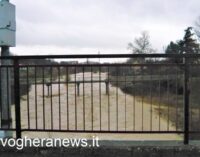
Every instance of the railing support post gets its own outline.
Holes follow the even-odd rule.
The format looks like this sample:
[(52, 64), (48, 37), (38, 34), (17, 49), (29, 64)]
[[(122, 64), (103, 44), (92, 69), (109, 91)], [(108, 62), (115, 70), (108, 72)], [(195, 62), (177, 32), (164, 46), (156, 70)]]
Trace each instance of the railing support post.
[(17, 140), (19, 138), (21, 138), (21, 115), (20, 110), (21, 112), (20, 107), (20, 80), (19, 76), (20, 78), (19, 73), (19, 60), (15, 58), (14, 61), (14, 85), (15, 101), (15, 111), (16, 127), (16, 136)]
[(189, 108), (190, 110), (189, 105), (189, 68), (188, 59), (185, 55), (184, 62), (185, 66), (184, 67), (184, 144), (189, 144)]
[[(50, 96), (50, 86), (53, 84), (49, 83), (46, 83), (47, 89), (47, 96)], [(51, 94), (52, 94), (52, 93), (51, 92)]]
[(77, 87), (77, 93), (79, 97), (80, 95), (80, 83), (78, 83), (80, 82), (76, 83)]
[(106, 95), (110, 94), (109, 93), (109, 82), (107, 81), (105, 81), (106, 89)]

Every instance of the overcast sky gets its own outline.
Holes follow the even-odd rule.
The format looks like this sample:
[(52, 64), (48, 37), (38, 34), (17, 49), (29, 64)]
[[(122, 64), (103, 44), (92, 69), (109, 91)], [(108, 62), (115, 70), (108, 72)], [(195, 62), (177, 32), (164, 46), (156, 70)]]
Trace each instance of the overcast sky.
[(87, 53), (98, 53), (99, 50), (102, 53), (130, 53), (127, 49), (127, 44), (132, 41), (144, 30), (149, 32), (152, 45), (161, 53), (164, 47), (172, 40), (175, 41), (183, 37), (184, 31), (188, 26), (192, 26), (197, 17), (200, 16), (200, 0), (10, 0), (10, 2), (16, 5), (17, 27), (17, 47), (10, 49), (17, 54), (64, 54)]

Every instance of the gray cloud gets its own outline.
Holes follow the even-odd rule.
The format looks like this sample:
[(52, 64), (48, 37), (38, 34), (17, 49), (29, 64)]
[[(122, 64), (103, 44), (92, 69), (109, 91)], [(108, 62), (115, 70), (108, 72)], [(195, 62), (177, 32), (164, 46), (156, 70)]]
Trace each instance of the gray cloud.
[(200, 9), (199, 11), (200, 1), (198, 0), (161, 0), (110, 0), (58, 0), (43, 0), (39, 1), (29, 0), (11, 0), (11, 2), (15, 4), (17, 8), (17, 41), (18, 47), (14, 49), (18, 52), (27, 50), (27, 46), (30, 50), (33, 47), (43, 47), (43, 51), (48, 51), (47, 47), (55, 47), (52, 49), (56, 49), (68, 50), (76, 52), (79, 50), (98, 51), (96, 50), (106, 51), (112, 51), (111, 53), (124, 51), (122, 53), (126, 52), (127, 43), (133, 40), (141, 31), (145, 30), (149, 31), (153, 46), (159, 50), (171, 40), (175, 40), (180, 38), (183, 36), (183, 32), (186, 27), (192, 25), (196, 17), (200, 15)]

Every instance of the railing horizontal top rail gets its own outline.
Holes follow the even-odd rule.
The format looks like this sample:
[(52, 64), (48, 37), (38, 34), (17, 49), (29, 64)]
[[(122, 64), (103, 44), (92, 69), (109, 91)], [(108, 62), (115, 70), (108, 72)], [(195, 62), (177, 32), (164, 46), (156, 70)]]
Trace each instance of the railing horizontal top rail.
[(68, 55), (34, 55), (30, 55), (12, 56), (1, 56), (0, 59), (58, 59), (75, 58), (130, 58), (128, 57), (135, 58), (145, 57), (148, 58), (181, 58), (186, 57), (191, 58), (196, 57), (200, 57), (200, 54), (169, 54), (157, 53), (155, 54), (99, 54), (86, 54)]

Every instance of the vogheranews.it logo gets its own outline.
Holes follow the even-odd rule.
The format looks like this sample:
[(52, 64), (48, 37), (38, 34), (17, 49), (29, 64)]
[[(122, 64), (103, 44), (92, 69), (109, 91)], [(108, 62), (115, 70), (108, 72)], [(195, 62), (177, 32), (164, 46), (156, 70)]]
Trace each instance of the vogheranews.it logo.
[(0, 139), (0, 145), (2, 145), (4, 147), (13, 147), (17, 149), (17, 150), (21, 150), (25, 148), (26, 147), (47, 147), (45, 148), (54, 147), (100, 147), (99, 142), (99, 138), (94, 136), (93, 137), (93, 138), (89, 140), (85, 138), (63, 138), (65, 139), (57, 138), (36, 138), (32, 139), (25, 136), (24, 138), (20, 138), (18, 139), (12, 138)]

